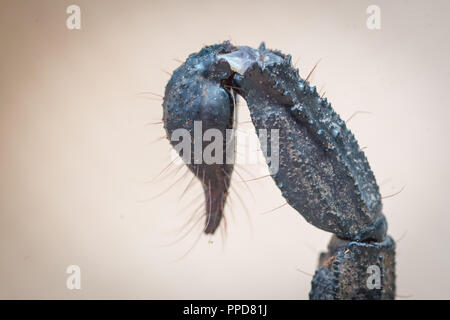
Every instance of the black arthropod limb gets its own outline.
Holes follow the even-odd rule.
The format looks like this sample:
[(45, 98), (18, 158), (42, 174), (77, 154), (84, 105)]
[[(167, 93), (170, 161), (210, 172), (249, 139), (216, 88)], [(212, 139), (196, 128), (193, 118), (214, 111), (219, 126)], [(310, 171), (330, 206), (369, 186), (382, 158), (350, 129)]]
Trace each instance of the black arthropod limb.
[(297, 70), (293, 68), (290, 57), (278, 51), (266, 50), (263, 43), (258, 50), (247, 47), (240, 47), (234, 52), (221, 55), (221, 59), (225, 59), (236, 73), (234, 81), (248, 105), (254, 125), (259, 129), (266, 129), (270, 138), (271, 129), (276, 129), (279, 136), (279, 168), (272, 176), (289, 204), (304, 216), (307, 221), (319, 228), (336, 234), (341, 238), (357, 240), (384, 240), (387, 227), (385, 218), (382, 213), (381, 197), (373, 174), (366, 158), (353, 135), (347, 128), (345, 123), (333, 109), (327, 99), (321, 98), (314, 87), (300, 77)]
[[(339, 246), (330, 247), (330, 259), (339, 253), (339, 258), (321, 265), (313, 280), (312, 298), (326, 299), (365, 298), (376, 299), (393, 298), (395, 294), (394, 250), (396, 245), (390, 237), (386, 237), (387, 223), (382, 211), (381, 195), (373, 173), (364, 154), (353, 135), (328, 101), (320, 96), (316, 89), (300, 77), (297, 69), (293, 67), (290, 56), (275, 50), (266, 50), (264, 43), (257, 49), (244, 46), (234, 47), (228, 41), (224, 43), (203, 48), (199, 53), (191, 55), (183, 65), (175, 71), (167, 86), (164, 101), (164, 123), (170, 140), (177, 128), (185, 128), (192, 135), (195, 121), (203, 121), (203, 130), (216, 127), (224, 134), (233, 125), (233, 93), (228, 91), (227, 87), (237, 88), (239, 93), (247, 102), (255, 129), (266, 129), (268, 140), (278, 139), (278, 144), (265, 144), (261, 138), (261, 145), (266, 156), (278, 156), (279, 168), (269, 167), (271, 174), (286, 201), (312, 225), (335, 234), (339, 240)], [(195, 163), (196, 157), (193, 151), (183, 158), (202, 183), (205, 191), (207, 214), (205, 233), (213, 233), (220, 222), (233, 168), (229, 163)], [(357, 263), (362, 269), (369, 260), (389, 274), (383, 280), (383, 289), (377, 293), (361, 287), (364, 279), (359, 269), (355, 278), (340, 279), (336, 274), (340, 268), (353, 268)], [(229, 144), (224, 143), (223, 162), (232, 152)], [(371, 259), (376, 256), (383, 259)], [(351, 258), (345, 255), (350, 252)]]
[[(173, 146), (180, 146), (180, 140), (187, 137), (182, 134), (187, 134), (190, 141), (187, 147), (181, 150), (177, 150), (189, 168), (201, 182), (203, 187), (205, 196), (206, 220), (204, 232), (208, 234), (213, 234), (219, 225), (221, 221), (228, 192), (233, 166), (234, 148), (232, 131), (234, 107), (234, 93), (224, 87), (231, 81), (233, 73), (226, 61), (217, 61), (217, 56), (221, 53), (226, 53), (232, 51), (232, 46), (228, 43), (204, 47), (200, 52), (190, 55), (185, 63), (175, 70), (166, 87), (163, 104), (163, 120), (168, 138)], [(209, 137), (210, 130), (218, 130), (222, 138), (219, 142), (221, 148), (216, 149), (213, 161), (207, 161), (204, 156), (209, 144), (203, 141), (203, 137)]]

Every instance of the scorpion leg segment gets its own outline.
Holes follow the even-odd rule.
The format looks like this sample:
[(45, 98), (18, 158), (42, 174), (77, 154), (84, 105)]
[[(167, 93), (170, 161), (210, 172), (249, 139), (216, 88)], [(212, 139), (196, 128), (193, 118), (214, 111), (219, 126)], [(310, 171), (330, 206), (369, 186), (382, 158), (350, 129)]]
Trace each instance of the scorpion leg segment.
[[(333, 233), (344, 239), (363, 241), (373, 240), (381, 241), (386, 237), (387, 223), (382, 211), (381, 198), (377, 183), (366, 158), (353, 135), (347, 128), (345, 123), (333, 109), (328, 101), (320, 97), (315, 88), (301, 78), (291, 63), (291, 57), (276, 51), (266, 50), (263, 44), (258, 50), (247, 47), (240, 47), (229, 53), (219, 54), (220, 59), (227, 61), (234, 72), (235, 85), (239, 86), (241, 95), (246, 99), (255, 128), (267, 130), (267, 135), (270, 141), (273, 130), (278, 130), (279, 168), (271, 168), (272, 176), (288, 203), (304, 216), (308, 222), (319, 228)], [(265, 155), (278, 151), (268, 146)]]
[(311, 283), (311, 290), (309, 295), (311, 300), (332, 300), (365, 299), (378, 300), (395, 299), (395, 244), (391, 237), (387, 236), (383, 242), (369, 243), (365, 243), (343, 240), (333, 236), (328, 246), (328, 252), (320, 254), (319, 264)]

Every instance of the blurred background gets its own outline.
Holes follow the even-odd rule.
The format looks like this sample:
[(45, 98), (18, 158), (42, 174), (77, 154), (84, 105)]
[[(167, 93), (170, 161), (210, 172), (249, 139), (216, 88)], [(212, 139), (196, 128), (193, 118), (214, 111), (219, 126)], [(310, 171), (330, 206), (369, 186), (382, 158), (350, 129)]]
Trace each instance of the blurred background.
[[(233, 175), (232, 190), (227, 206), (227, 230), (212, 237), (200, 236), (202, 223), (190, 229), (189, 220), (202, 202), (200, 186), (196, 181), (183, 192), (193, 176), (181, 165), (168, 166), (171, 161), (171, 148), (161, 124), (150, 124), (160, 121), (162, 113), (160, 98), (172, 71), (191, 53), (205, 45), (229, 40), (238, 45), (258, 46), (262, 40), (269, 47), (291, 54), (304, 78), (321, 59), (310, 81), (324, 94), (344, 120), (361, 111), (348, 122), (367, 156), (384, 196), (400, 193), (383, 201), (390, 234), (397, 242), (397, 299), (450, 299), (450, 239), (448, 146), (450, 111), (447, 93), (450, 76), (449, 18), (450, 1), (264, 1), (136, 1), (86, 1), (1, 1), (0, 18), (0, 298), (77, 299), (103, 298), (146, 299), (307, 299), (320, 251), (325, 250), (331, 235), (310, 225), (292, 208), (284, 206), (267, 214), (262, 213), (280, 206), (284, 200), (271, 178), (241, 183), (238, 175)], [(252, 129), (244, 101), (239, 101), (241, 143), (250, 143)], [(263, 164), (241, 164), (237, 169), (244, 180), (263, 176), (266, 169)], [(66, 286), (68, 265), (78, 265), (81, 270), (81, 290), (69, 290)], [(68, 30), (66, 8), (74, 3), (81, 9), (81, 29)], [(367, 27), (369, 5), (380, 7), (380, 29), (372, 30)], [(172, 244), (184, 231), (188, 236)]]

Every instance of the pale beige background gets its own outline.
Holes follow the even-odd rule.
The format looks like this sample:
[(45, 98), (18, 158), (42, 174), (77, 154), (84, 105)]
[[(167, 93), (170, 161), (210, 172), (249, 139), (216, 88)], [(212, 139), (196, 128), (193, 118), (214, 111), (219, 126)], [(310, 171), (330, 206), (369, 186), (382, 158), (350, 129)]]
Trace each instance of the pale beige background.
[[(153, 298), (204, 298), (307, 299), (311, 277), (297, 270), (313, 274), (319, 253), (326, 247), (330, 235), (307, 224), (297, 212), (286, 206), (268, 215), (260, 214), (283, 203), (280, 193), (270, 179), (248, 182), (250, 191), (236, 180), (229, 210), (228, 229), (224, 247), (220, 237), (202, 238), (186, 257), (176, 262), (192, 245), (200, 231), (200, 225), (182, 241), (172, 246), (158, 246), (176, 239), (176, 233), (193, 213), (196, 205), (186, 206), (201, 191), (197, 184), (177, 203), (190, 175), (155, 200), (142, 201), (159, 193), (183, 174), (186, 168), (167, 174), (158, 183), (149, 183), (170, 161), (170, 145), (165, 139), (150, 143), (165, 134), (161, 126), (144, 126), (161, 118), (160, 100), (138, 96), (142, 90), (162, 93), (169, 77), (163, 70), (170, 72), (190, 53), (198, 50), (204, 45), (230, 39), (236, 44), (257, 46), (263, 39), (269, 48), (276, 48), (293, 55), (303, 76), (322, 58), (311, 82), (323, 89), (336, 110), (345, 120), (359, 109), (372, 113), (358, 115), (348, 123), (363, 147), (385, 196), (406, 187), (400, 195), (384, 200), (384, 211), (389, 221), (389, 233), (398, 241), (397, 266), (399, 298), (450, 298), (450, 241), (448, 141), (450, 113), (448, 91), (450, 76), (449, 47), (450, 1), (99, 1), (1, 1), (0, 15), (0, 298)], [(72, 32), (66, 28), (66, 7), (74, 3), (81, 7), (82, 30)], [(378, 32), (366, 29), (366, 9), (371, 3), (381, 6), (382, 28)], [(72, 264), (80, 265), (82, 272), (82, 289), (71, 291), (66, 288), (66, 267)], [(259, 167), (238, 168), (244, 177), (262, 175)], [(250, 214), (250, 224), (236, 194), (241, 195)], [(249, 115), (242, 106), (242, 122)]]

